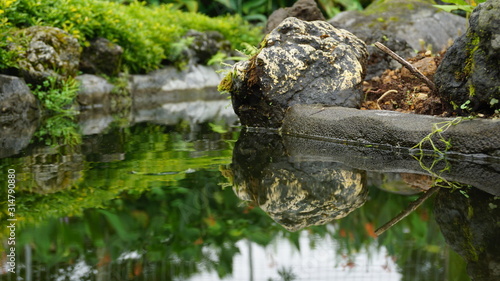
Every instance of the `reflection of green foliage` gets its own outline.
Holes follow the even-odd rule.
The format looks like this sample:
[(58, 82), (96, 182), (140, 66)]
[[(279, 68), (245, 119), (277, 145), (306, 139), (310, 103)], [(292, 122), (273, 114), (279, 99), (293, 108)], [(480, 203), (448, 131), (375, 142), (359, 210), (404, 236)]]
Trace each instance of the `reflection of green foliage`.
[(81, 136), (79, 132), (79, 127), (75, 122), (73, 116), (69, 116), (64, 114), (62, 115), (57, 115), (46, 118), (42, 123), (38, 130), (35, 132), (33, 140), (42, 142), (48, 145), (54, 145), (58, 144), (67, 145), (76, 145), (81, 143)]
[[(117, 199), (106, 204), (106, 210), (92, 208), (85, 211), (82, 218), (76, 217), (69, 218), (68, 223), (62, 223), (55, 219), (49, 219), (47, 224), (22, 228), (19, 240), (23, 243), (32, 243), (35, 247), (35, 260), (53, 265), (83, 256), (89, 265), (98, 264), (97, 251), (101, 248), (110, 256), (111, 260), (118, 263), (117, 259), (123, 253), (129, 251), (145, 252), (145, 259), (151, 262), (166, 261), (164, 272), (179, 267), (187, 261), (194, 264), (201, 264), (215, 271), (222, 277), (231, 273), (233, 257), (239, 252), (234, 242), (246, 237), (262, 245), (268, 245), (276, 234), (272, 229), (280, 229), (258, 209), (245, 206), (238, 206), (238, 199), (230, 189), (221, 190), (217, 183), (222, 179), (218, 172), (201, 171), (190, 174), (184, 179), (174, 183), (156, 187), (145, 193), (133, 195), (124, 193)], [(205, 250), (210, 249), (214, 251), (215, 257)], [(191, 275), (200, 269), (192, 268)], [(91, 241), (90, 246), (84, 241)]]
[[(103, 148), (85, 152), (86, 160), (80, 181), (71, 188), (51, 194), (38, 194), (30, 192), (24, 180), (20, 180), (18, 189), (23, 195), (19, 197), (17, 214), (20, 221), (17, 246), (21, 249), (28, 244), (33, 248), (33, 263), (47, 265), (47, 271), (63, 268), (82, 258), (95, 270), (98, 264), (109, 263), (126, 268), (131, 264), (142, 266), (143, 274), (150, 276), (173, 276), (183, 280), (206, 267), (225, 277), (233, 271), (233, 258), (240, 251), (234, 243), (244, 239), (266, 246), (278, 238), (285, 238), (299, 250), (300, 232), (289, 233), (274, 222), (261, 210), (249, 204), (242, 204), (230, 188), (222, 189), (219, 184), (225, 180), (217, 168), (230, 162), (232, 147), (223, 142), (224, 138), (237, 139), (237, 133), (214, 134), (207, 123), (200, 130), (200, 134), (209, 134), (206, 139), (220, 137), (222, 147), (206, 151), (198, 148), (195, 142), (186, 141), (188, 132), (183, 133), (182, 127), (176, 128), (157, 125), (139, 124), (127, 129), (117, 128), (105, 135), (84, 137), (82, 151), (90, 148), (84, 144), (97, 139)], [(312, 245), (322, 237), (331, 236), (337, 241), (339, 255), (353, 256), (365, 249), (384, 246), (401, 267), (404, 275), (414, 272), (404, 265), (413, 264), (424, 267), (431, 260), (436, 268), (442, 268), (442, 259), (436, 259), (442, 252), (443, 240), (432, 218), (430, 202), (426, 202), (416, 211), (377, 239), (373, 237), (374, 227), (382, 225), (398, 213), (414, 198), (384, 192), (372, 186), (370, 193), (371, 200), (344, 219), (332, 223), (328, 226), (315, 226), (307, 229)], [(29, 161), (21, 158), (0, 162), (0, 168), (15, 168), (20, 179), (24, 176), (23, 161)], [(143, 256), (137, 261), (117, 259), (132, 250)], [(116, 154), (125, 155), (124, 159), (102, 161), (100, 157)], [(281, 278), (292, 278), (293, 273), (282, 269)], [(427, 277), (436, 272), (442, 276), (442, 271), (424, 270), (422, 274)], [(119, 280), (127, 280), (134, 273), (129, 270)], [(24, 258), (22, 251), (19, 260)]]
[[(210, 168), (217, 171), (219, 165), (224, 165), (230, 162), (232, 148), (226, 144), (224, 149), (199, 153), (192, 142), (186, 141), (182, 135), (177, 133), (165, 134), (165, 127), (157, 125), (140, 125), (125, 129), (116, 128), (106, 136), (100, 137), (102, 143), (119, 147), (115, 153), (122, 153), (127, 155), (127, 160), (102, 163), (85, 163), (89, 170), (83, 171), (83, 181), (73, 188), (48, 195), (27, 192), (23, 196), (23, 200), (19, 202), (17, 215), (27, 222), (37, 222), (52, 217), (75, 215), (81, 214), (86, 208), (101, 207), (106, 203), (125, 191), (129, 194), (141, 194), (145, 191), (184, 179), (192, 171)], [(64, 136), (64, 130), (69, 130), (64, 123), (75, 124), (63, 117), (55, 116), (49, 119), (49, 125), (45, 125), (36, 133), (39, 140), (53, 144), (62, 141), (53, 135)], [(34, 174), (29, 170), (19, 174), (19, 190), (31, 191)], [(32, 164), (30, 158), (17, 158), (12, 164), (9, 160), (9, 165), (19, 171), (23, 171), (22, 166)], [(67, 146), (60, 146), (53, 149), (67, 150)], [(111, 153), (108, 148), (97, 153)], [(81, 142), (80, 135), (76, 134), (77, 139)], [(237, 137), (237, 135), (226, 134), (230, 137)], [(61, 150), (61, 155), (67, 155)]]

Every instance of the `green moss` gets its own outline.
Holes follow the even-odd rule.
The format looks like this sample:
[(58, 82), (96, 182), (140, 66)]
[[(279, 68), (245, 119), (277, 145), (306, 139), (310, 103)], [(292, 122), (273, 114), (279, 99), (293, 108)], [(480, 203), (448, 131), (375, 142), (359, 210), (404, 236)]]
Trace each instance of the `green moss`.
[(380, 15), (390, 10), (398, 9), (399, 10), (403, 10), (403, 8), (406, 10), (415, 10), (415, 4), (429, 2), (424, 0), (405, 1), (397, 0), (386, 0), (384, 1), (380, 1), (374, 2), (365, 9), (362, 13), (366, 15)]
[(233, 80), (235, 75), (234, 71), (229, 71), (221, 81), (218, 86), (218, 91), (222, 94), (231, 92), (231, 91), (233, 87)]

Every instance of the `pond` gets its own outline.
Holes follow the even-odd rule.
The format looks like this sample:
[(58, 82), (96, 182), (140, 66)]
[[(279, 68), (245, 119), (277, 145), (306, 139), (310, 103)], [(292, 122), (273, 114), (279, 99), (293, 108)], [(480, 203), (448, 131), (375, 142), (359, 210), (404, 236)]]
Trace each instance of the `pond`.
[[(128, 117), (87, 112), (81, 115), (75, 128), (84, 135), (60, 134), (66, 144), (58, 144), (46, 134), (34, 133), (30, 143), (20, 150), (5, 150), (0, 161), (2, 185), (2, 268), (0, 280), (338, 280), (472, 280), (498, 280), (500, 262), (498, 197), (473, 187), (453, 191), (449, 188), (432, 189), (416, 209), (408, 211), (407, 207), (422, 196), (422, 189), (428, 189), (436, 180), (423, 167), (428, 164), (400, 151), (285, 136), (274, 132), (239, 128), (227, 100), (168, 103), (131, 112)], [(484, 174), (479, 176), (478, 185), (489, 184), (484, 179), (490, 173), (499, 173), (499, 163), (482, 163)], [(38, 128), (51, 128), (64, 122), (43, 120)], [(399, 222), (390, 221), (403, 212)], [(443, 161), (429, 161), (439, 167)], [(389, 228), (376, 231), (389, 222)], [(15, 185), (9, 185), (12, 178), (16, 180)]]

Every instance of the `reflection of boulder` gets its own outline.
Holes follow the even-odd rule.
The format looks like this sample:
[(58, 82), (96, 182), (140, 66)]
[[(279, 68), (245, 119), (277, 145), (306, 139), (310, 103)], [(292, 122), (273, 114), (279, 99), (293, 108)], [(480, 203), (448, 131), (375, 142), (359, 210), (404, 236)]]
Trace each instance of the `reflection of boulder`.
[[(26, 186), (30, 192), (41, 194), (48, 194), (57, 192), (71, 187), (77, 180), (81, 178), (84, 169), (83, 158), (79, 152), (65, 151), (68, 147), (60, 146), (50, 147), (42, 146), (34, 149), (30, 156), (25, 157), (26, 163), (29, 163), (30, 169), (22, 172), (27, 174), (25, 180), (21, 181), (21, 184)], [(78, 150), (77, 146), (74, 150)]]
[(500, 280), (500, 244), (498, 240), (500, 232), (500, 201), (497, 197), (476, 189), (467, 190), (467, 197), (459, 192), (450, 192), (450, 190), (443, 189), (438, 192), (435, 203), (435, 211), (436, 219), (447, 242), (458, 253), (466, 260), (468, 273), (474, 281), (489, 281)]
[(339, 163), (324, 161), (295, 161), (289, 158), (279, 135), (255, 133), (243, 133), (238, 141), (234, 150), (232, 167), (234, 178), (234, 190), (240, 199), (254, 201), (276, 221), (292, 232), (311, 225), (324, 224), (335, 219), (342, 218), (363, 204), (366, 200), (367, 192), (365, 185), (365, 174), (359, 170), (351, 168)]

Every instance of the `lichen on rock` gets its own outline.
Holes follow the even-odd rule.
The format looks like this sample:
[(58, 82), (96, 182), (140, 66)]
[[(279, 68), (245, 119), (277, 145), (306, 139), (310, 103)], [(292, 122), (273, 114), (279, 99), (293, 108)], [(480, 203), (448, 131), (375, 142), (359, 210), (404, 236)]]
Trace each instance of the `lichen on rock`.
[(335, 105), (349, 107), (358, 107), (362, 96), (362, 82), (364, 78), (367, 53), (365, 44), (349, 32), (335, 28), (329, 23), (322, 21), (307, 22), (292, 17), (286, 19), (265, 38), (259, 52), (247, 61), (235, 64), (227, 79), (222, 80), (223, 89), (231, 93), (233, 106), (243, 125), (254, 127), (279, 127), (288, 107), (295, 104), (314, 104)]

